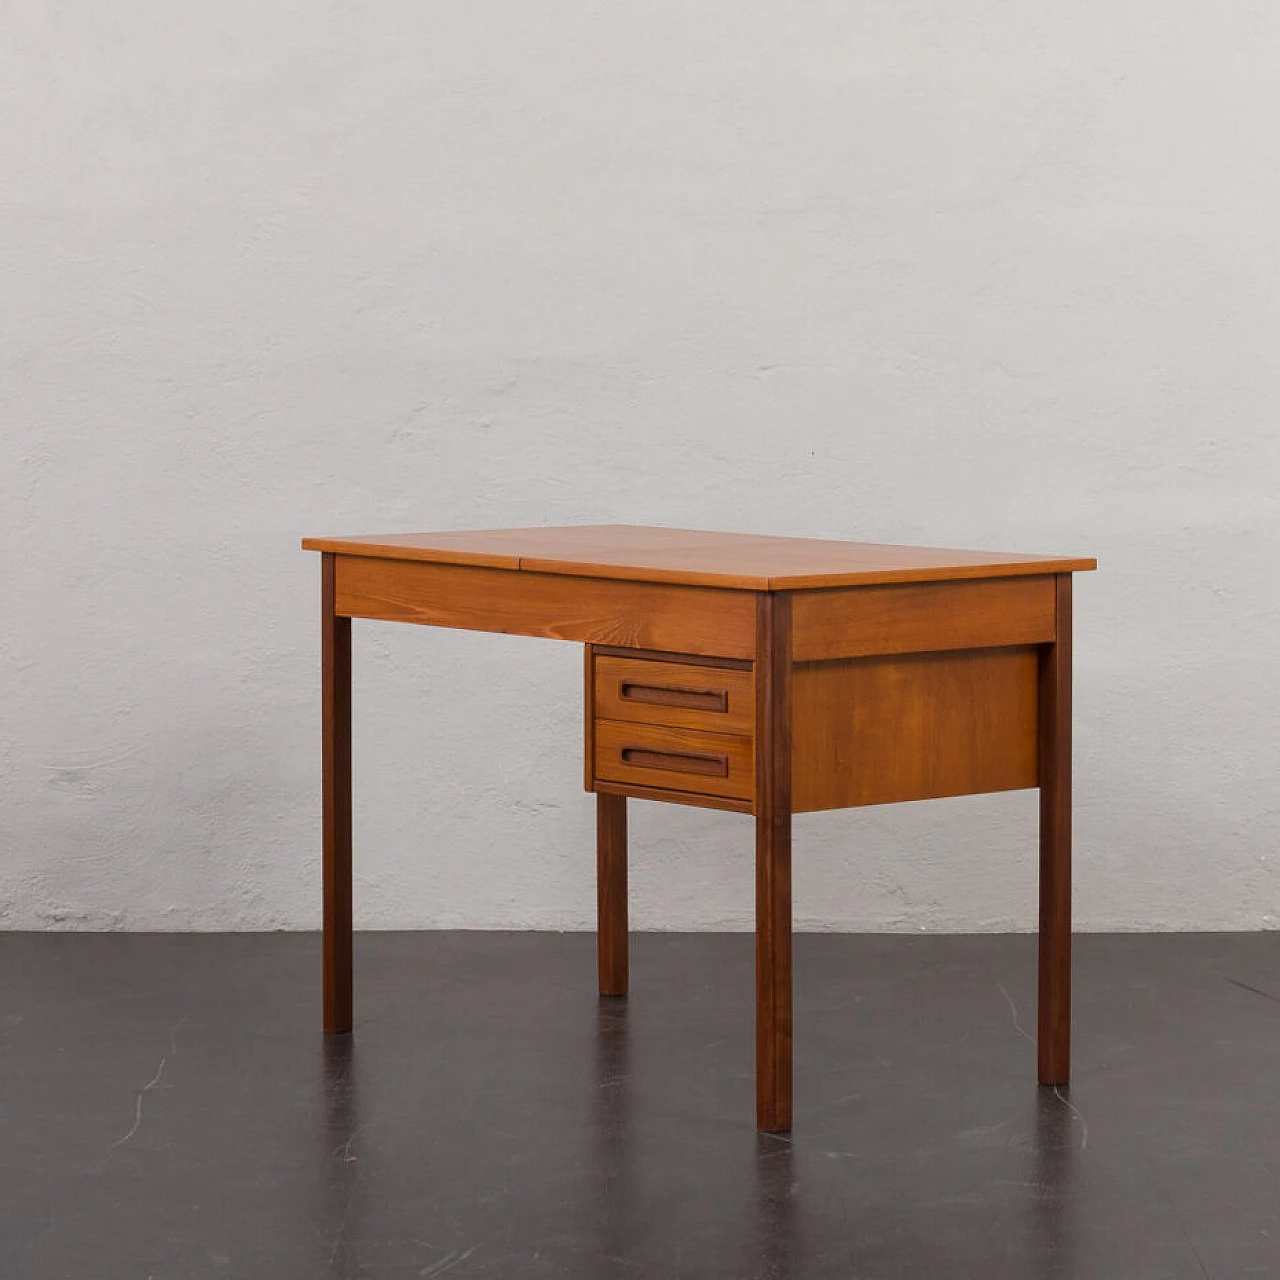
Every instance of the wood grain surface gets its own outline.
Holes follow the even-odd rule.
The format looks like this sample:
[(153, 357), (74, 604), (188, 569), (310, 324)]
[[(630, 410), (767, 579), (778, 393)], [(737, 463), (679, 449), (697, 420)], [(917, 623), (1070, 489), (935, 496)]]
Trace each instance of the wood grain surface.
[(794, 646), (796, 661), (1042, 643), (1054, 639), (1055, 577), (1042, 575), (1022, 578), (914, 584), (799, 592), (794, 595)]
[(574, 576), (760, 590), (784, 590), (897, 582), (999, 577), (1063, 572), (1096, 568), (1093, 559), (812, 539), (624, 525), (605, 525), (305, 538), (303, 548), (350, 556), (463, 565)]
[(1037, 648), (1027, 647), (881, 657), (797, 665), (793, 678), (793, 793), (796, 812), (897, 802), (1037, 786)]
[(750, 657), (754, 643), (754, 596), (750, 592), (564, 576), (457, 565), (344, 556), (336, 556), (336, 609), (345, 616), (377, 619), (651, 649), (678, 650), (685, 653)]

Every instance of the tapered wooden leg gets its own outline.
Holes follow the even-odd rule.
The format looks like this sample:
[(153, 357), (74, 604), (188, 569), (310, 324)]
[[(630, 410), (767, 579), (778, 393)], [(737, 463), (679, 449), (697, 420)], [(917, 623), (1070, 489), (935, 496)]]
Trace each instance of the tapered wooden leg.
[(323, 1005), (324, 1027), (327, 1032), (350, 1032), (353, 1021), (352, 976), (352, 811), (351, 788), (351, 621), (334, 613), (334, 555), (325, 552), (322, 557), (323, 926)]
[(597, 792), (597, 885), (599, 993), (606, 996), (625, 996), (628, 990), (627, 821), (626, 797)]
[(791, 823), (791, 598), (788, 593), (762, 593), (757, 596), (755, 784), (756, 850), (756, 1108), (758, 1129), (768, 1132), (789, 1132), (792, 1124)]
[(1071, 677), (1072, 581), (1070, 573), (1056, 577), (1056, 642), (1040, 649), (1040, 820), (1038, 1078), (1043, 1085), (1062, 1085), (1069, 1081), (1070, 1055), (1071, 947)]

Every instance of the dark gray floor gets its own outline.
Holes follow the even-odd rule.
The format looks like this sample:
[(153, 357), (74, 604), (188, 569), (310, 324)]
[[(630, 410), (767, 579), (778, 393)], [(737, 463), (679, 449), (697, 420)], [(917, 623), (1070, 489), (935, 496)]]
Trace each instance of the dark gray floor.
[(1085, 936), (1077, 942), (1075, 1079), (1068, 1098), (1034, 1085), (1034, 939), (1026, 937), (800, 937), (796, 939), (796, 1128), (791, 1140), (757, 1136), (753, 1124), (750, 936), (645, 935), (634, 938), (630, 1000), (601, 1002), (595, 997), (592, 935), (374, 934), (357, 939), (357, 1035), (326, 1040), (318, 1031), (318, 940), (312, 936), (0, 936), (0, 1276), (185, 1280), (190, 1277), (767, 1277), (1085, 1277), (1118, 1280), (1280, 1275), (1280, 936)]

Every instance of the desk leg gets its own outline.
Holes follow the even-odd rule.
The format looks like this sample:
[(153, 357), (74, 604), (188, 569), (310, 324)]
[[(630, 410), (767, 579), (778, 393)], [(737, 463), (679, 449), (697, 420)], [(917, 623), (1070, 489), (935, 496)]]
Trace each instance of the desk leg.
[(756, 847), (756, 1100), (757, 1128), (766, 1132), (788, 1132), (792, 1126), (791, 825), (791, 599), (788, 593), (760, 593), (757, 597), (755, 783)]
[(1056, 642), (1040, 650), (1040, 860), (1038, 1078), (1042, 1085), (1062, 1085), (1069, 1081), (1071, 968), (1071, 687), (1072, 575), (1061, 574), (1056, 577)]
[(322, 557), (322, 722), (323, 794), (323, 1007), (324, 1029), (329, 1032), (350, 1032), (353, 1023), (352, 994), (352, 799), (351, 776), (351, 619), (334, 613), (334, 555), (325, 552)]
[(629, 944), (627, 886), (627, 814), (625, 797), (597, 792), (597, 880), (599, 993), (603, 996), (625, 996), (628, 991), (628, 950)]

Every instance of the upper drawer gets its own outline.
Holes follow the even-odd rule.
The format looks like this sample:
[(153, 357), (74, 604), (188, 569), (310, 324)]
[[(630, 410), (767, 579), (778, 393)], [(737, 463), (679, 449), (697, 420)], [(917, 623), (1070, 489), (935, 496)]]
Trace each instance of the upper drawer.
[(594, 664), (594, 718), (660, 724), (726, 733), (751, 735), (754, 727), (754, 683), (752, 671), (645, 659), (597, 655)]

